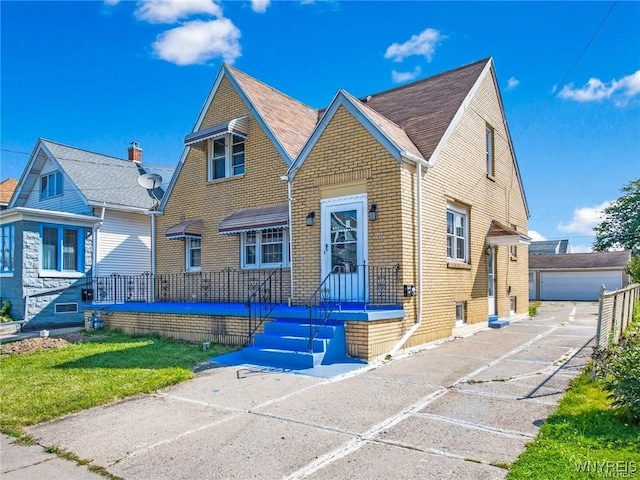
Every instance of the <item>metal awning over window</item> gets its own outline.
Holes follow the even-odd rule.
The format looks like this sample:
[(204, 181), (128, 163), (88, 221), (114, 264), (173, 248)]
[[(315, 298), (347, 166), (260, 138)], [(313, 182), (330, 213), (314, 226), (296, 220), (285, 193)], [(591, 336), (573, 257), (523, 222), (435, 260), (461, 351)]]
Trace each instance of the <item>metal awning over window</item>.
[(201, 238), (202, 234), (202, 223), (201, 219), (195, 219), (191, 220), (188, 220), (168, 228), (165, 234), (165, 238), (170, 239)]
[(530, 244), (531, 239), (527, 236), (511, 228), (505, 226), (493, 219), (489, 228), (486, 239), (489, 246), (498, 246), (503, 245), (507, 246), (526, 245)]
[(247, 116), (243, 116), (224, 123), (207, 128), (187, 135), (184, 140), (185, 146), (190, 146), (204, 150), (204, 142), (207, 140), (220, 137), (229, 134), (237, 135), (243, 138), (247, 138), (249, 124)]
[(243, 232), (247, 231), (262, 230), (270, 228), (281, 228), (287, 226), (288, 222), (288, 207), (286, 204), (273, 206), (240, 210), (236, 212), (222, 221), (219, 226), (219, 233), (224, 234), (230, 234)]

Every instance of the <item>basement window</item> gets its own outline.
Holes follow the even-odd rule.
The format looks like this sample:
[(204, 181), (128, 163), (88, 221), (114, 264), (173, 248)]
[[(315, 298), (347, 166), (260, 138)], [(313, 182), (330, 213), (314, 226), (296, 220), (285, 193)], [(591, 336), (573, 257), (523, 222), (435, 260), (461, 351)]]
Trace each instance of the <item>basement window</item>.
[(56, 303), (55, 306), (55, 312), (56, 314), (67, 313), (77, 313), (78, 311), (78, 303)]

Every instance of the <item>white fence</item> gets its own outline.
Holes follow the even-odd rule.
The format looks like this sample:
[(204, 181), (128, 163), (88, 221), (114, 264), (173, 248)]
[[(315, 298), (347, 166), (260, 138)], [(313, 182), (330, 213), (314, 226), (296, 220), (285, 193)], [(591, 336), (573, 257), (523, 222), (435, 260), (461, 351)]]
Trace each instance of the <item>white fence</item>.
[(599, 303), (599, 309), (596, 339), (596, 348), (599, 350), (606, 350), (613, 345), (618, 343), (622, 334), (632, 320), (634, 308), (637, 302), (640, 301), (640, 284), (634, 284), (620, 290), (614, 291), (605, 291), (604, 285), (601, 287)]

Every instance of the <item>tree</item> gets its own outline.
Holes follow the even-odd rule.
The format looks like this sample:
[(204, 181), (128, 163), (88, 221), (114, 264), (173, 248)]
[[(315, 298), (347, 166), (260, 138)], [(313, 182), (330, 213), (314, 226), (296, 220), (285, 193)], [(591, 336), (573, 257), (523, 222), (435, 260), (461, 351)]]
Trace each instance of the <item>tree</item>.
[(626, 266), (626, 272), (630, 275), (632, 283), (640, 283), (640, 256), (636, 256), (631, 259), (630, 263)]
[(621, 189), (623, 195), (603, 210), (603, 221), (593, 229), (596, 235), (593, 247), (594, 251), (604, 251), (622, 248), (631, 250), (634, 256), (640, 254), (640, 178), (630, 182)]

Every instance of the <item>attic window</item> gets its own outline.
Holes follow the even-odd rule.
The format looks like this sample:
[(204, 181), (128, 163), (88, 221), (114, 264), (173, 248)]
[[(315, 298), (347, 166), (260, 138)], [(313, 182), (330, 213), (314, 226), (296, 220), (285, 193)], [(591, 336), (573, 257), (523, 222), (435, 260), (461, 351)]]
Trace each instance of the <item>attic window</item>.
[(61, 172), (54, 172), (49, 174), (42, 176), (40, 180), (40, 196), (42, 200), (53, 197), (57, 196), (62, 195), (63, 187), (62, 175)]
[(244, 174), (245, 170), (245, 158), (244, 154), (245, 150), (244, 138), (233, 134), (227, 134), (222, 137), (208, 140), (208, 181)]
[(494, 177), (495, 173), (494, 142), (494, 129), (490, 125), (486, 124), (486, 161), (487, 175), (490, 177)]

